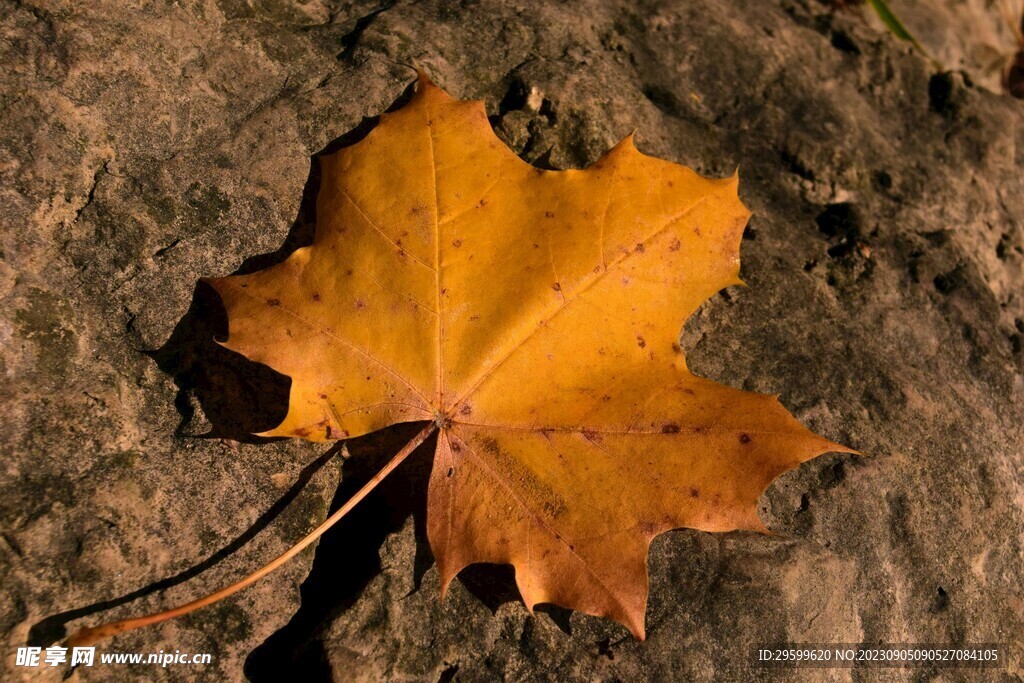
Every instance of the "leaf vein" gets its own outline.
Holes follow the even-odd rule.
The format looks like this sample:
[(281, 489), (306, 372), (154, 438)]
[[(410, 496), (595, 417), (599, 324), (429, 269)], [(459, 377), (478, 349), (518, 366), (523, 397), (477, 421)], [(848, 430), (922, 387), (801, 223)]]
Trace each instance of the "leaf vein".
[(344, 187), (339, 187), (339, 190), (357, 210), (371, 227), (402, 254), (408, 255), (414, 261), (427, 268), (436, 272), (436, 268), (431, 266), (403, 247), (388, 235), (384, 231), (367, 213), (345, 189)]
[[(344, 345), (369, 360), (375, 363), (403, 382), (407, 387), (423, 400), (425, 405), (420, 407), (426, 412), (430, 412), (425, 408), (431, 404), (422, 393), (416, 387), (393, 368), (383, 361), (365, 350), (340, 337), (317, 324), (313, 321), (283, 305), (278, 305), (278, 309), (292, 316), (326, 337)], [(227, 286), (256, 301), (263, 301), (262, 298), (248, 291), (229, 282), (226, 282)]]
[(598, 584), (618, 605), (624, 612), (628, 613), (629, 609), (618, 595), (605, 583), (597, 572), (558, 532), (531, 507), (523, 501), (512, 486), (496, 473), (487, 461), (478, 455), (475, 450), (465, 440), (453, 435), (457, 439), (465, 445), (468, 451), (475, 460), (482, 465), (486, 473), (500, 485), (508, 491), (513, 500), (551, 534), (587, 570)]
[[(537, 325), (507, 353), (482, 372), (480, 376), (470, 387), (453, 405), (453, 411), (472, 396), (489, 377), (493, 377), (494, 371), (510, 359), (543, 326)], [(548, 322), (565, 310), (583, 294), (602, 281), (610, 273), (631, 257), (637, 251), (631, 251), (621, 256), (603, 271), (567, 298), (563, 297), (561, 305), (545, 320)], [(707, 200), (706, 196), (698, 200), (681, 212), (668, 220), (642, 240), (640, 244), (645, 244), (659, 235), (675, 223), (693, 212)]]

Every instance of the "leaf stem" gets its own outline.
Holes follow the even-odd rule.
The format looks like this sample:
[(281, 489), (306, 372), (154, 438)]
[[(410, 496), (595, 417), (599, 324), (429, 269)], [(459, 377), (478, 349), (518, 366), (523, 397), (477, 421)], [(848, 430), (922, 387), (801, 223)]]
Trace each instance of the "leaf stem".
[(240, 580), (209, 595), (168, 610), (140, 617), (112, 622), (93, 627), (81, 629), (65, 640), (67, 647), (91, 645), (123, 632), (173, 619), (214, 603), (247, 587), (278, 568), (318, 539), (350, 511), (437, 429), (436, 422), (431, 422), (410, 441), (347, 502), (313, 531), (271, 562)]

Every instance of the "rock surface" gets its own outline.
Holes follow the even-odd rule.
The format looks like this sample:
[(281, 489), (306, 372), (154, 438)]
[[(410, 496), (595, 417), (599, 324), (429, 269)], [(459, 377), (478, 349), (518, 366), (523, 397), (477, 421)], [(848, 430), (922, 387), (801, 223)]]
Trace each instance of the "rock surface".
[[(305, 680), (748, 680), (756, 677), (749, 648), (766, 642), (1001, 642), (1011, 654), (997, 681), (1024, 678), (1024, 180), (1024, 103), (983, 90), (962, 72), (942, 73), (856, 10), (836, 11), (814, 0), (667, 2), (273, 2), (269, 0), (144, 3), (4, 0), (0, 12), (1, 297), (0, 632), (5, 636), (0, 678), (57, 679), (63, 671), (15, 667), (16, 646), (51, 644), (70, 628), (166, 607), (231, 581), (283, 550), (351, 494), (407, 434), (401, 429), (334, 448), (245, 437), (280, 418), (287, 382), (222, 350), (210, 341), (224, 323), (198, 278), (263, 267), (310, 238), (311, 155), (356, 137), (408, 87), (419, 64), (455, 97), (486, 98), (498, 134), (529, 161), (557, 168), (584, 166), (636, 127), (640, 149), (720, 177), (740, 166), (742, 199), (755, 212), (742, 249), (745, 288), (720, 293), (686, 324), (681, 339), (696, 373), (744, 389), (773, 392), (811, 429), (865, 452), (864, 458), (824, 456), (783, 477), (763, 496), (762, 516), (777, 536), (672, 532), (652, 545), (647, 642), (634, 642), (618, 624), (554, 609), (527, 615), (502, 567), (468, 569), (442, 604), (421, 529), (427, 455), (414, 459), (312, 552), (225, 603), (174, 622), (121, 636), (100, 650), (210, 652), (215, 661), (206, 667), (77, 668), (70, 680), (280, 680), (282, 671)], [(906, 671), (812, 671), (829, 680), (905, 680)], [(921, 671), (915, 680), (957, 680), (964, 671)], [(935, 3), (936, 16), (963, 16), (959, 3)], [(775, 671), (778, 680), (801, 679), (809, 672)]]

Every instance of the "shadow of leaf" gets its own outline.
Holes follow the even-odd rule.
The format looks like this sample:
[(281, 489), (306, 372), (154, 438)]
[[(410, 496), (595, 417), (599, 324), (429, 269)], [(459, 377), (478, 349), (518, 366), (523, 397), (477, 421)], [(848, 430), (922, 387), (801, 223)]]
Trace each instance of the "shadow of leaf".
[[(437, 437), (431, 437), (355, 508), (319, 541), (310, 574), (300, 588), (301, 606), (289, 622), (266, 640), (247, 658), (244, 671), (251, 681), (277, 681), (287, 677), (311, 681), (332, 679), (318, 638), (324, 628), (337, 615), (349, 609), (381, 568), (379, 551), (387, 536), (401, 528), (407, 518), (413, 514), (417, 549), (414, 571), (416, 588), (433, 561), (426, 538), (425, 517), (427, 485)], [(423, 427), (422, 423), (406, 423), (348, 442), (350, 456), (345, 462), (342, 481), (330, 506), (331, 513), (347, 501)]]
[(68, 622), (116, 607), (182, 583), (209, 569), (241, 548), (270, 523), (296, 498), (313, 476), (323, 468), (341, 449), (340, 444), (332, 447), (304, 468), (297, 480), (277, 501), (242, 533), (225, 546), (201, 562), (175, 575), (155, 582), (127, 594), (49, 616), (34, 624), (30, 629), (27, 641), (28, 646), (46, 647), (64, 638), (67, 634), (65, 626)]

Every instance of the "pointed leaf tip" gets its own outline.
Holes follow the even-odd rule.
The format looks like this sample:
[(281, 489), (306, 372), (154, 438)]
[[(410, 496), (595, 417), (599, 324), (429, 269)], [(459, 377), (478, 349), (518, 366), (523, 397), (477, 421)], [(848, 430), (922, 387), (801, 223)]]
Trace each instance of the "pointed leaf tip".
[(638, 642), (642, 642), (646, 640), (645, 618), (642, 615), (639, 621), (631, 621), (628, 623), (624, 624), (631, 634)]
[(415, 70), (417, 74), (417, 85), (421, 87), (429, 86), (434, 85), (433, 81), (427, 73), (421, 66), (417, 66)]

